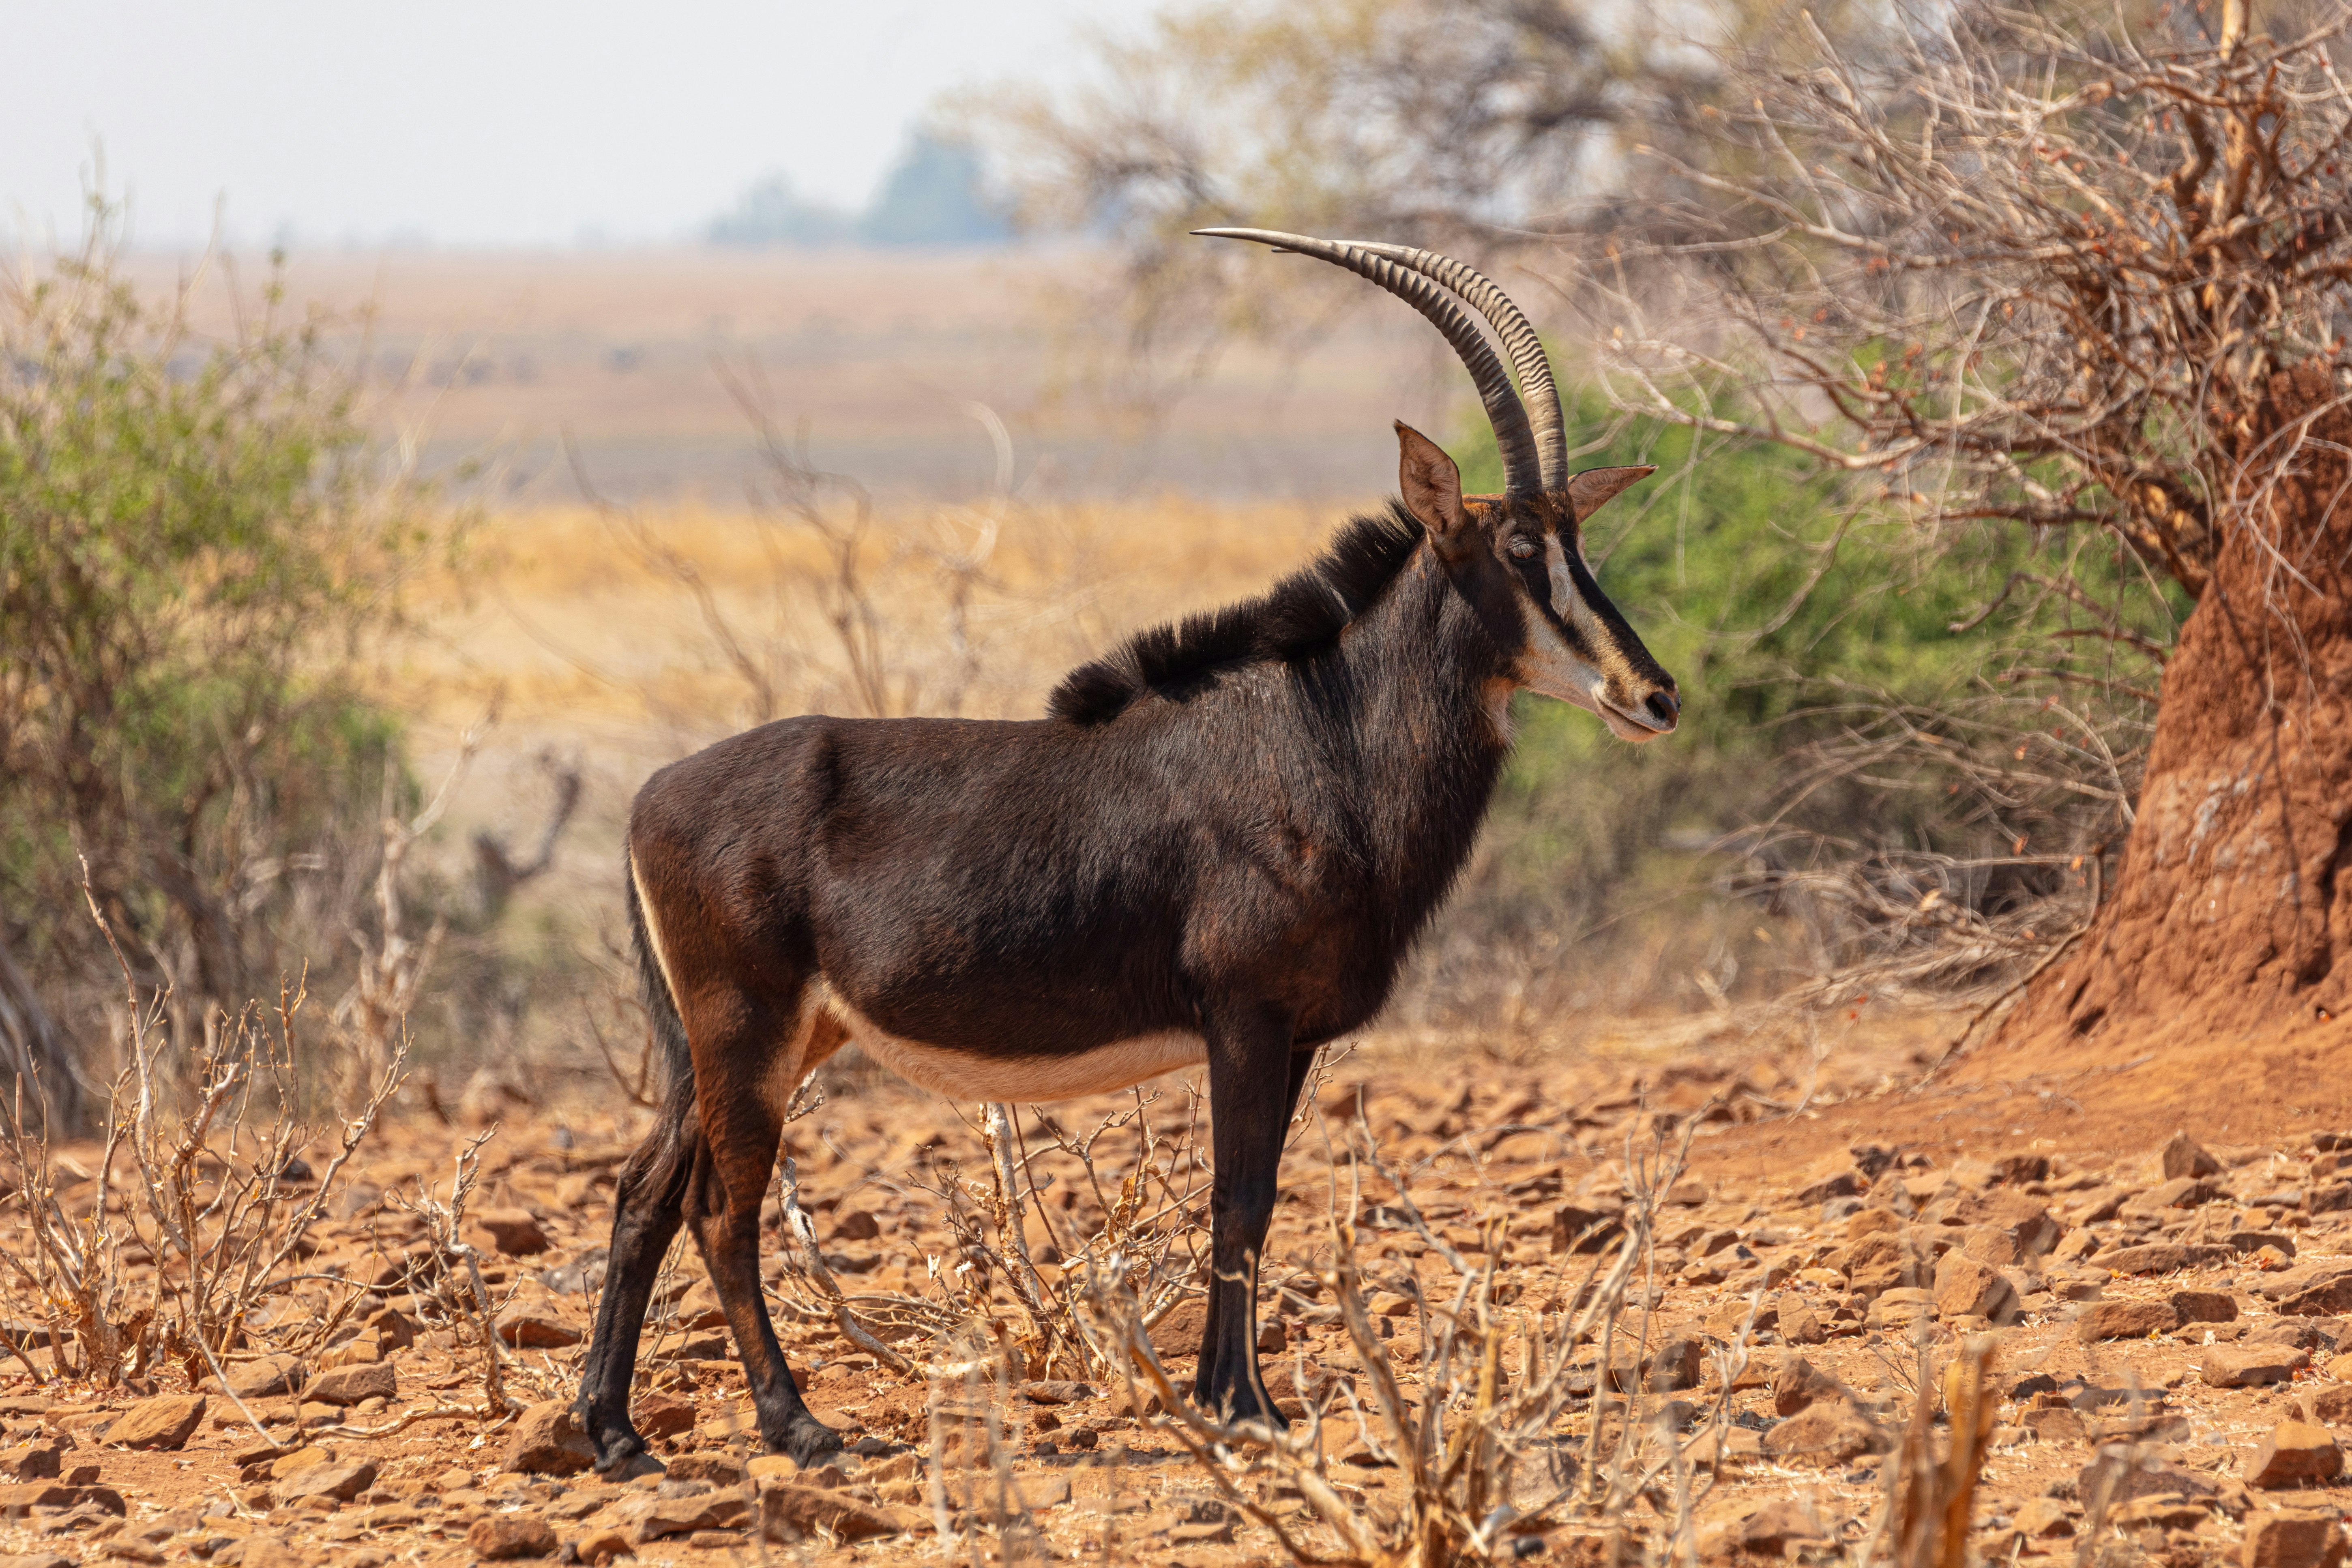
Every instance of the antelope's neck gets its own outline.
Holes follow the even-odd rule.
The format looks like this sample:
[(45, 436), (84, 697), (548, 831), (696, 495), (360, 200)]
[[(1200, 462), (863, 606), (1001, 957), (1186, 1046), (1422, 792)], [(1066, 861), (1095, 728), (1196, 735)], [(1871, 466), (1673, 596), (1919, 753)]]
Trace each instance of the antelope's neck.
[(1390, 590), (1343, 637), (1350, 673), (1358, 750), (1365, 771), (1364, 807), (1379, 875), (1403, 915), (1416, 927), (1443, 897), (1469, 855), (1507, 754), (1507, 685), (1490, 641), (1425, 544)]

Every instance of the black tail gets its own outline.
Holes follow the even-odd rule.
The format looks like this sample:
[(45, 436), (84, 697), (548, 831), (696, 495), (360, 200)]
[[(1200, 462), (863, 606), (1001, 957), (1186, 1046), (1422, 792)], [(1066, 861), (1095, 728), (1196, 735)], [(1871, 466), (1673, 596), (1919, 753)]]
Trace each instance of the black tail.
[(644, 1005), (652, 1027), (665, 1098), (692, 1089), (693, 1069), (687, 1033), (649, 933), (630, 854), (625, 849), (625, 883), (633, 948), (638, 971)]

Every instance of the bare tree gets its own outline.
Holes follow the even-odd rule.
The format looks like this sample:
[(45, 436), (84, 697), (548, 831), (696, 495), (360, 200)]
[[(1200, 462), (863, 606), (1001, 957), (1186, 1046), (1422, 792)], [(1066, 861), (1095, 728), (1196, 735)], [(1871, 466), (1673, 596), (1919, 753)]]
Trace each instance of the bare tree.
[[(1810, 58), (1743, 65), (1702, 147), (1643, 149), (1661, 176), (1656, 231), (1578, 247), (1576, 280), (1601, 323), (1619, 405), (1727, 437), (1792, 446), (1852, 479), (1856, 508), (1898, 518), (1932, 552), (1986, 530), (2019, 530), (2036, 553), (1984, 606), (2064, 599), (2082, 612), (2032, 673), (2055, 745), (2018, 747), (2015, 763), (2101, 762), (2062, 776), (2111, 795), (2123, 853), (2112, 899), (2026, 1016), (2082, 1034), (2114, 1020), (2176, 1016), (2188, 1004), (2327, 1016), (2351, 986), (2352, 888), (2336, 885), (2352, 844), (2352, 715), (2346, 710), (2352, 432), (2344, 349), (2352, 277), (2352, 94), (2338, 68), (2346, 13), (2284, 40), (2259, 34), (2234, 2), (2208, 37), (2184, 11), (2157, 17), (1980, 3), (1906, 15), (1859, 44), (1810, 31)], [(2161, 700), (2146, 760), (2116, 756), (2084, 693), (2148, 695), (2161, 668)], [(1885, 772), (1955, 747), (1950, 727), (1925, 721), (1877, 761)], [(2086, 902), (2095, 889), (2097, 847), (2075, 847), (2067, 870)], [(1710, 335), (1689, 329), (1702, 303), (1727, 327)]]

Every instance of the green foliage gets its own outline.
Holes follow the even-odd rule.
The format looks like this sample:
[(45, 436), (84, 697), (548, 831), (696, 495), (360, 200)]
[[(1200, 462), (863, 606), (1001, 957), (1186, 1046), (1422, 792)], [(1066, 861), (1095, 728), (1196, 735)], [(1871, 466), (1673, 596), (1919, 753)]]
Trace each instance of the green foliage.
[[(1493, 954), (1506, 971), (1576, 951), (1545, 1011), (1585, 1002), (1620, 1007), (1698, 1001), (1697, 970), (1720, 985), (1788, 966), (1811, 973), (1824, 958), (1817, 939), (1801, 959), (1755, 907), (1724, 903), (1724, 882), (1833, 845), (1848, 859), (1927, 855), (1959, 861), (2008, 853), (2019, 840), (2071, 854), (2115, 819), (2116, 803), (2082, 795), (2049, 763), (2052, 686), (2025, 678), (2050, 663), (2050, 637), (2097, 621), (2069, 598), (2022, 590), (1983, 616), (2015, 573), (2074, 578), (2130, 618), (2152, 603), (2110, 540), (2086, 551), (2074, 539), (1999, 526), (1921, 534), (1894, 508), (1860, 500), (1803, 454), (1620, 418), (1589, 398), (1570, 408), (1571, 439), (1588, 447), (1575, 467), (1649, 462), (1660, 470), (1591, 520), (1586, 551), (1604, 588), (1682, 687), (1683, 723), (1673, 736), (1636, 747), (1615, 741), (1591, 715), (1546, 698), (1518, 697), (1515, 756), (1470, 885), (1430, 957), (1427, 994), (1465, 997), (1473, 1013), (1498, 990), (1496, 976), (1458, 973)], [(2110, 686), (2074, 693), (2078, 709), (2104, 733), (2143, 730), (2153, 707), (2126, 693), (2147, 666), (2136, 655)], [(1501, 468), (1483, 418), (1473, 416), (1455, 448), (1471, 491), (1499, 489)], [(1998, 878), (1979, 875), (1960, 895), (1999, 897)], [(2137, 627), (2156, 642), (2169, 641), (2169, 624)], [(1869, 765), (1839, 765), (1853, 749), (1868, 754)], [(1989, 781), (1987, 757), (2009, 770)]]
[(338, 957), (338, 910), (350, 903), (346, 843), (364, 855), (387, 781), (401, 775), (398, 727), (361, 692), (355, 662), (364, 638), (393, 623), (397, 577), (426, 544), (404, 487), (378, 482), (353, 408), (354, 384), (324, 354), (316, 321), (287, 321), (276, 276), (236, 340), (207, 342), (190, 331), (180, 302), (144, 302), (114, 269), (103, 212), (86, 247), (39, 275), (0, 279), (0, 939), (16, 946), (50, 993), (113, 984), (81, 898), (79, 857), (145, 980), (171, 983), (182, 1008), (236, 1007), (310, 961)]

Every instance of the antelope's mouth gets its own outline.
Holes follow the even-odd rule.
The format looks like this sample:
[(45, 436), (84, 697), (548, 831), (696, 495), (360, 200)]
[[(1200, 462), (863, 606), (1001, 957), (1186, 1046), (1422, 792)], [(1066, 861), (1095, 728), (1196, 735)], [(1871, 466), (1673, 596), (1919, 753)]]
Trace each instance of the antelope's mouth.
[(1678, 726), (1679, 698), (1672, 692), (1662, 690), (1652, 694), (1641, 709), (1628, 708), (1595, 692), (1595, 709), (1605, 723), (1618, 738), (1636, 744), (1671, 732)]

